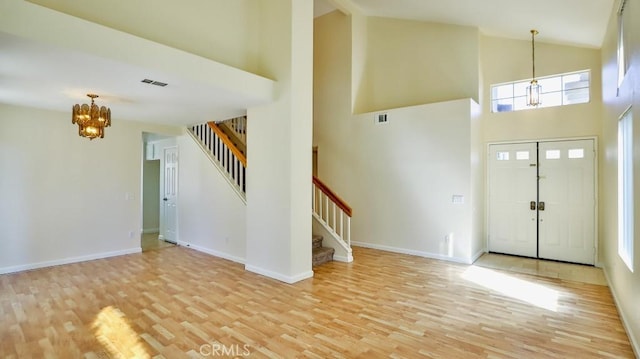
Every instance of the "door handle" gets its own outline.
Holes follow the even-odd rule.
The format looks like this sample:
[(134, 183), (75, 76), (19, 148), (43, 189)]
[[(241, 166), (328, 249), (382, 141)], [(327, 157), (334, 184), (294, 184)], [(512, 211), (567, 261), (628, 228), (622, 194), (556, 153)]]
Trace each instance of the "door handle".
[(544, 211), (545, 209), (545, 202), (539, 202), (538, 207), (539, 211)]
[(166, 198), (163, 198), (163, 201), (168, 201), (168, 198), (164, 197)]
[(530, 208), (531, 210), (535, 210), (536, 208), (536, 203), (535, 201), (531, 201), (530, 204)]

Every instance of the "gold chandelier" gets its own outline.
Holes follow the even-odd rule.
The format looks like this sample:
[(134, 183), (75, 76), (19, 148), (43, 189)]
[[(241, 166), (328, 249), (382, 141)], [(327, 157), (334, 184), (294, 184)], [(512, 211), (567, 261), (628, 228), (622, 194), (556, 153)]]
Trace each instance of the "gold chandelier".
[(534, 29), (530, 30), (531, 34), (532, 42), (532, 79), (529, 86), (527, 86), (527, 106), (532, 106), (536, 107), (541, 104), (540, 97), (541, 87), (535, 77), (535, 37), (538, 33), (538, 31)]
[(93, 94), (86, 94), (91, 100), (91, 104), (73, 105), (72, 124), (78, 124), (79, 132), (78, 131), (79, 136), (88, 138), (91, 140), (98, 137), (104, 138), (104, 128), (111, 126), (111, 116), (110, 109), (104, 106), (99, 107), (94, 103), (94, 99), (100, 96)]

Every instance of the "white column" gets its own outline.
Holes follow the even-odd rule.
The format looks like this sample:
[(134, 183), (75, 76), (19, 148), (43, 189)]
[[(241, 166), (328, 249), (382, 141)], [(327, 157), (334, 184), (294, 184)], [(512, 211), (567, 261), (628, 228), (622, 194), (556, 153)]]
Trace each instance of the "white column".
[(247, 240), (246, 269), (283, 281), (292, 283), (312, 276), (311, 259), (311, 201), (312, 101), (313, 41), (313, 0), (266, 0), (260, 2), (261, 26), (260, 68), (263, 76), (277, 80), (276, 97), (273, 103), (262, 107), (249, 109), (248, 113), (251, 129), (247, 135), (248, 158), (247, 177)]

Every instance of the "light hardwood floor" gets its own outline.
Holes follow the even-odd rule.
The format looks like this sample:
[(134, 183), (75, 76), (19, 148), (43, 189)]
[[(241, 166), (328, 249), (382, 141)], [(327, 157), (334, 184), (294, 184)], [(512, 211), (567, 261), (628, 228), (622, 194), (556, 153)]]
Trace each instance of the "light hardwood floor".
[(175, 244), (170, 243), (163, 240), (158, 239), (158, 233), (146, 233), (141, 235), (141, 247), (143, 252), (145, 251), (161, 249), (175, 246)]
[(608, 287), (554, 278), (540, 277), (354, 247), (355, 263), (333, 262), (314, 268), (315, 277), (290, 286), (246, 271), (243, 266), (182, 247), (175, 247), (143, 253), (0, 276), (0, 358), (162, 358), (219, 357), (224, 354), (262, 358), (384, 358), (633, 358), (633, 352), (621, 324)]

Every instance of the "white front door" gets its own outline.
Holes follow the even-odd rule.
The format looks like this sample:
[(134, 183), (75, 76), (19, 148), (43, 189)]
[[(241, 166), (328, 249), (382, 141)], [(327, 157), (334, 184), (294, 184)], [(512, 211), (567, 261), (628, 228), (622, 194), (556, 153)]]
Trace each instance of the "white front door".
[(540, 142), (539, 147), (539, 236), (539, 257), (541, 258), (588, 264), (594, 264), (595, 250), (595, 216), (594, 212), (595, 204), (594, 162), (595, 158), (594, 140), (577, 140), (558, 142)]
[(595, 164), (594, 140), (574, 140), (491, 145), (489, 151), (488, 171), (489, 175), (488, 195), (489, 203), (489, 251), (493, 252), (587, 264), (595, 264)]
[(164, 148), (164, 176), (163, 201), (164, 208), (163, 213), (164, 240), (176, 243), (177, 211), (176, 203), (177, 199), (178, 177), (178, 152), (177, 147)]
[(530, 257), (537, 257), (537, 240), (536, 236), (537, 216), (535, 206), (532, 210), (531, 202), (537, 203), (536, 178), (537, 174), (536, 143), (522, 143), (519, 144), (491, 145), (489, 153), (489, 247), (492, 252), (511, 254)]

